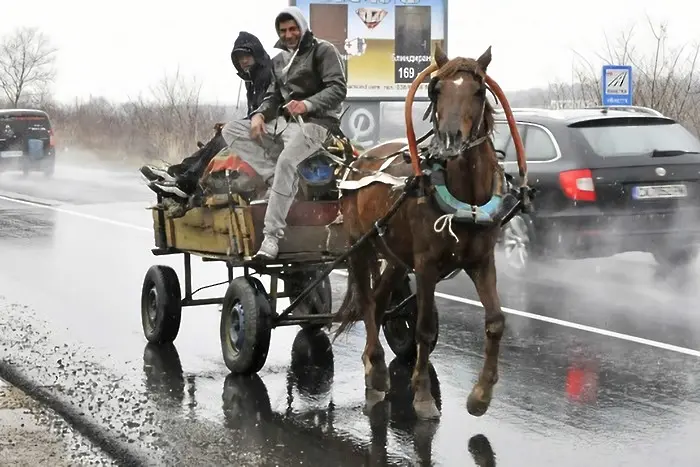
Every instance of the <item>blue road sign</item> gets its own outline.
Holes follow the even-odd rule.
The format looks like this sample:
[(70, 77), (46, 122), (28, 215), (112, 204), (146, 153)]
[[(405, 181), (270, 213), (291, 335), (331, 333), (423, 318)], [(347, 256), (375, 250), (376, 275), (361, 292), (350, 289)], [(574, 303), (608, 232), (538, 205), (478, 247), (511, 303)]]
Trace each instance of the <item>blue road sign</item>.
[(605, 106), (632, 106), (633, 85), (632, 80), (632, 67), (623, 65), (605, 65), (602, 69), (602, 104)]

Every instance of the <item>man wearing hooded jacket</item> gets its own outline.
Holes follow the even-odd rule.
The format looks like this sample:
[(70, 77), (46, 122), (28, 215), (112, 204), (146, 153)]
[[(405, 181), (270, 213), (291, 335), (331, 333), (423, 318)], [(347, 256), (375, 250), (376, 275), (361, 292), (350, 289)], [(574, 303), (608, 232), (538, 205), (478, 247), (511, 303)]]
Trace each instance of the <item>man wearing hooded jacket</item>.
[(264, 222), (264, 239), (256, 257), (275, 258), (279, 253), (278, 241), (283, 237), (288, 213), (297, 191), (298, 176), (297, 169), (300, 163), (320, 149), (327, 138), (329, 130), (339, 129), (342, 103), (346, 97), (347, 87), (344, 69), (339, 52), (332, 43), (315, 37), (301, 11), (296, 7), (289, 7), (282, 10), (275, 20), (276, 30), (280, 39), (275, 46), (283, 51), (272, 60), (275, 77), (259, 107), (252, 112), (251, 119), (229, 122), (221, 132), (227, 144), (259, 174), (271, 186)]
[[(141, 173), (152, 182), (148, 185), (155, 191), (174, 195), (185, 199), (194, 192), (198, 181), (206, 167), (215, 155), (228, 145), (221, 134), (221, 128), (217, 127), (216, 134), (209, 142), (179, 164), (172, 165), (166, 170), (148, 165), (141, 167)], [(237, 75), (243, 80), (246, 88), (247, 112), (246, 119), (250, 118), (252, 112), (261, 105), (266, 92), (273, 79), (273, 67), (272, 62), (259, 39), (254, 35), (241, 30), (231, 52), (231, 60), (237, 71)]]

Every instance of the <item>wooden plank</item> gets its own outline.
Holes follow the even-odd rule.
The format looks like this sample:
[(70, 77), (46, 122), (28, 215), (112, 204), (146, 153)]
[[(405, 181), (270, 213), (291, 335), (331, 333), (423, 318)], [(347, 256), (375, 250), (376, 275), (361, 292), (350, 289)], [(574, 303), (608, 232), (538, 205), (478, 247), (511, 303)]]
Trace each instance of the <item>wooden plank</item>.
[[(234, 208), (233, 217), (229, 207), (210, 208), (204, 207), (190, 209), (183, 217), (175, 218), (165, 217), (167, 245), (161, 245), (159, 239), (158, 210), (153, 210), (154, 233), (157, 247), (200, 252), (204, 254), (220, 255), (243, 259), (248, 258), (260, 247), (263, 237), (264, 204), (262, 211), (254, 206), (242, 206)], [(337, 218), (337, 203), (307, 203), (297, 214), (295, 220), (313, 225), (288, 225), (285, 236), (280, 242), (280, 255), (299, 254), (321, 257), (329, 255), (336, 256), (345, 252), (349, 245), (341, 224), (327, 225)], [(334, 218), (324, 224), (320, 224), (320, 220), (326, 220), (332, 213)], [(323, 206), (311, 206), (311, 204), (323, 204)]]

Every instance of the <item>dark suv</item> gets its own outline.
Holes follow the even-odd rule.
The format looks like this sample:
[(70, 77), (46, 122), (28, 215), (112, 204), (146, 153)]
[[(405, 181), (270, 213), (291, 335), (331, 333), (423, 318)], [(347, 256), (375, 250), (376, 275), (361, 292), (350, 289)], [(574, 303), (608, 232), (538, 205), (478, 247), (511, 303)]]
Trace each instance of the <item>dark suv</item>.
[[(602, 257), (630, 251), (651, 252), (658, 263), (666, 266), (687, 265), (695, 258), (700, 240), (700, 141), (677, 122), (653, 110), (641, 107), (595, 108), (570, 110), (514, 109), (513, 113), (525, 147), (530, 184), (537, 189), (533, 214), (516, 216), (504, 227), (502, 244), (508, 268), (524, 271), (530, 259), (544, 256), (573, 258)], [(494, 138), (496, 148), (505, 152), (503, 167), (518, 180), (515, 150), (503, 111), (498, 114)]]
[(0, 114), (0, 170), (20, 170), (26, 175), (32, 170), (41, 170), (48, 176), (53, 175), (55, 163), (55, 152), (53, 131), (48, 114), (42, 110), (24, 109), (1, 109)]

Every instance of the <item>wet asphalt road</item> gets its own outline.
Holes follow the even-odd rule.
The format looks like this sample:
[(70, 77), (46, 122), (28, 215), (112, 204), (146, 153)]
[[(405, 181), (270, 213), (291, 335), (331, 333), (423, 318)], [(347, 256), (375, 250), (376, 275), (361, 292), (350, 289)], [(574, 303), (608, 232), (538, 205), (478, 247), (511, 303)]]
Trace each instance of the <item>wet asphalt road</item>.
[[(697, 276), (684, 286), (655, 277), (651, 257), (637, 254), (543, 266), (531, 277), (519, 282), (500, 272), (499, 284), (503, 305), (509, 308), (501, 354), (500, 377), (490, 410), (481, 418), (471, 417), (464, 404), (483, 362), (483, 315), (470, 282), (463, 274), (439, 286), (440, 340), (431, 358), (442, 415), (439, 423), (417, 422), (412, 414), (408, 384), (410, 370), (397, 362), (386, 345), (394, 389), (389, 399), (365, 415), (360, 355), (365, 341), (361, 324), (333, 346), (332, 356), (320, 356), (316, 367), (292, 363), (291, 348), (299, 327), (275, 329), (267, 363), (256, 378), (229, 377), (219, 349), (219, 314), (215, 306), (185, 309), (176, 345), (163, 349), (147, 346), (140, 325), (140, 288), (148, 266), (158, 263), (172, 265), (183, 280), (181, 257), (152, 257), (153, 238), (147, 206), (155, 200), (135, 175), (61, 166), (53, 181), (35, 173), (27, 180), (14, 173), (0, 175), (0, 375), (54, 405), (126, 463), (150, 465), (418, 465), (581, 466), (698, 465), (700, 425), (700, 333)], [(193, 260), (194, 287), (224, 280), (225, 267)], [(331, 276), (337, 305), (344, 289), (344, 277)], [(221, 287), (202, 296), (223, 295)]]

